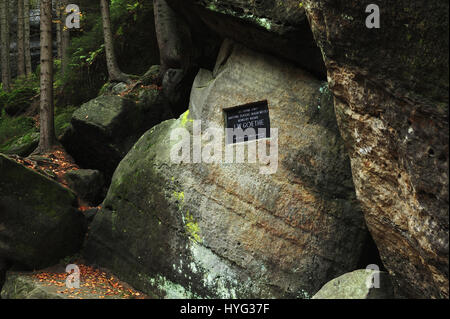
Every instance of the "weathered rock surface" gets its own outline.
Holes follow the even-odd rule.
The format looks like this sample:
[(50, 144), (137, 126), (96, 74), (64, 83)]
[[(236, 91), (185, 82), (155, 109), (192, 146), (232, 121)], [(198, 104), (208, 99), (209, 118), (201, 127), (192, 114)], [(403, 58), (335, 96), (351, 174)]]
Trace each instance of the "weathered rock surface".
[(282, 1), (274, 0), (256, 1), (236, 0), (165, 0), (185, 18), (193, 29), (193, 34), (201, 34), (206, 29), (210, 29), (222, 38), (230, 38), (249, 47), (275, 55), (290, 60), (305, 69), (321, 77), (325, 78), (326, 73), (320, 52), (313, 38), (305, 13), (302, 2), (293, 0), (286, 0)]
[(145, 85), (155, 84), (157, 81), (158, 74), (160, 73), (160, 65), (152, 65), (148, 70), (140, 79), (140, 80), (144, 86)]
[(21, 156), (27, 156), (35, 150), (38, 145), (39, 141), (39, 132), (33, 132), (21, 137), (16, 139), (2, 149), (2, 153), (9, 155), (15, 154)]
[(372, 270), (360, 269), (343, 275), (325, 284), (311, 299), (390, 299), (394, 297), (392, 283), (389, 277), (388, 273)]
[(169, 116), (160, 95), (158, 90), (147, 90), (141, 100), (136, 101), (115, 95), (108, 95), (100, 96), (86, 103), (74, 112), (71, 122), (72, 128), (61, 140), (65, 148), (82, 167), (101, 170), (109, 178), (121, 160), (143, 133)]
[(418, 298), (448, 298), (449, 244), (448, 161), (449, 124), (448, 119), (448, 75), (449, 3), (444, 1), (377, 1), (381, 11), (381, 29), (369, 29), (365, 27), (366, 13), (364, 3), (357, 1), (309, 0), (304, 2), (314, 35), (323, 53), (328, 73), (330, 88), (334, 92), (336, 112), (341, 133), (348, 147), (357, 195), (363, 206), (366, 221), (380, 252), (383, 262), (393, 279), (399, 296)]
[(94, 206), (98, 205), (103, 201), (106, 191), (104, 191), (105, 184), (103, 175), (100, 171), (96, 170), (82, 169), (77, 170), (71, 170), (67, 172), (64, 176), (65, 182), (66, 180), (68, 186), (77, 194), (79, 198)]
[[(191, 95), (190, 111), (178, 119), (164, 122), (145, 133), (122, 161), (114, 174), (112, 184), (101, 210), (92, 223), (84, 255), (90, 261), (108, 268), (138, 289), (167, 298), (200, 297), (303, 297), (314, 294), (326, 282), (355, 268), (367, 233), (351, 180), (350, 165), (339, 135), (330, 94), (326, 85), (290, 64), (282, 62), (275, 58), (254, 52), (232, 42), (226, 42), (221, 51), (214, 72), (201, 70), (196, 78)], [(176, 164), (170, 161), (170, 151), (177, 141), (171, 141), (171, 135), (178, 127), (192, 131), (193, 120), (202, 120), (203, 129), (213, 126), (223, 129), (223, 109), (256, 101), (267, 99), (269, 105), (271, 126), (279, 129), (278, 146), (279, 151), (278, 170), (274, 175), (259, 174), (261, 163), (224, 164)]]
[(64, 295), (57, 293), (57, 289), (50, 287), (46, 287), (36, 279), (30, 276), (24, 274), (16, 273), (8, 273), (6, 277), (5, 283), (1, 291), (1, 299), (65, 299)]
[[(65, 284), (65, 267), (61, 265), (56, 265), (45, 269), (33, 272), (24, 272), (8, 271), (6, 275), (6, 280), (0, 295), (2, 299), (96, 299), (131, 299), (128, 290), (133, 288), (127, 284), (113, 277), (113, 283), (123, 285), (123, 292), (116, 291), (112, 292), (111, 279), (104, 284), (94, 283), (87, 281), (82, 274), (80, 278), (80, 288), (68, 289)], [(48, 279), (39, 279), (40, 274), (45, 274)], [(140, 294), (141, 298), (149, 299), (148, 296), (144, 296)], [(106, 272), (105, 275), (111, 278), (111, 274)], [(95, 281), (101, 278), (93, 278)], [(103, 272), (108, 270), (102, 269)]]
[(22, 267), (34, 269), (42, 268), (58, 262), (62, 258), (79, 250), (84, 236), (84, 228), (83, 217), (76, 209), (76, 198), (72, 192), (46, 177), (31, 170), (0, 154), (0, 257)]

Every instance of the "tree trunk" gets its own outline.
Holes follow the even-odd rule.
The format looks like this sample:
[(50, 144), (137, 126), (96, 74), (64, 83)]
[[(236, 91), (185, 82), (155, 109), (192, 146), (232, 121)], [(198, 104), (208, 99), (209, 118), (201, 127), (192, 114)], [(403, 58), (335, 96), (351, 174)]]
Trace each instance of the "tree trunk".
[(21, 77), (25, 75), (25, 64), (24, 45), (25, 47), (24, 38), (24, 4), (23, 0), (18, 0), (17, 3), (18, 3), (17, 30), (17, 63), (18, 77)]
[(105, 49), (109, 79), (110, 81), (129, 82), (128, 76), (121, 72), (118, 66), (114, 51), (112, 31), (111, 30), (110, 14), (109, 7), (109, 0), (100, 0), (101, 11), (103, 28)]
[(38, 149), (33, 153), (39, 153), (43, 154), (52, 150), (56, 143), (54, 124), (53, 88), (53, 67), (52, 44), (52, 0), (40, 0), (40, 42), (41, 58), (40, 87), (40, 137)]
[(193, 54), (192, 49), (192, 42), (189, 27), (184, 21), (169, 5), (166, 0), (153, 0), (156, 33), (160, 54), (160, 73), (158, 77), (158, 82), (161, 83), (168, 69), (182, 69), (185, 73), (191, 66), (191, 59)]
[(26, 74), (27, 76), (31, 75), (32, 71), (31, 57), (30, 44), (30, 0), (23, 0), (24, 6), (24, 46), (25, 66)]
[(3, 90), (8, 91), (10, 90), (10, 77), (11, 79), (10, 70), (10, 46), (9, 23), (9, 0), (0, 0), (0, 12), (1, 44), (1, 60), (2, 80)]
[(61, 9), (62, 14), (61, 15), (62, 22), (61, 29), (62, 27), (61, 38), (61, 67), (63, 76), (68, 73), (67, 72), (67, 71), (69, 63), (69, 56), (67, 55), (67, 51), (70, 44), (70, 29), (66, 27), (65, 26), (66, 19), (67, 15), (65, 11), (65, 9), (69, 3), (69, 0), (61, 0), (60, 3), (62, 10)]
[(57, 59), (62, 60), (62, 30), (64, 27), (64, 23), (63, 19), (64, 15), (62, 9), (61, 10), (62, 5), (62, 1), (58, 0), (56, 0), (55, 3), (55, 8), (57, 20), (56, 27), (56, 32), (57, 52)]

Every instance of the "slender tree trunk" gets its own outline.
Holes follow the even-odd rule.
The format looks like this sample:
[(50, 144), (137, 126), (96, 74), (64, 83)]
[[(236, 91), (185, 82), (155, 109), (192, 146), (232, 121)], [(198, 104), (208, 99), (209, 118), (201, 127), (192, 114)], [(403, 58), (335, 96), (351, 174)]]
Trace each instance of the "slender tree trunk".
[(63, 19), (63, 13), (61, 9), (62, 5), (62, 3), (60, 0), (56, 0), (55, 3), (55, 8), (57, 19), (56, 28), (56, 32), (57, 52), (57, 59), (62, 60), (62, 29), (64, 28)]
[(67, 72), (69, 61), (69, 57), (67, 54), (68, 47), (70, 46), (70, 29), (69, 29), (65, 26), (67, 14), (65, 11), (65, 9), (69, 3), (69, 0), (61, 0), (60, 3), (62, 9), (61, 12), (62, 22), (61, 26), (62, 30), (61, 35), (61, 67), (63, 76), (68, 73)]
[(130, 82), (128, 76), (121, 72), (118, 66), (114, 51), (112, 31), (111, 30), (110, 14), (109, 7), (109, 0), (100, 0), (101, 11), (103, 28), (105, 49), (106, 55), (107, 65), (109, 76), (110, 81)]
[(25, 47), (24, 38), (25, 35), (24, 30), (24, 5), (23, 0), (19, 0), (17, 1), (18, 5), (17, 28), (17, 63), (18, 77), (21, 77), (25, 75), (25, 56), (24, 45)]
[(25, 66), (26, 74), (27, 76), (31, 75), (32, 71), (31, 57), (30, 42), (30, 0), (23, 0), (24, 6), (24, 44)]
[(10, 90), (10, 81), (11, 77), (10, 64), (10, 46), (9, 23), (9, 0), (0, 0), (0, 16), (1, 24), (0, 22), (1, 34), (1, 62), (2, 78), (3, 90), (8, 91)]
[(52, 44), (52, 0), (40, 0), (40, 39), (41, 61), (40, 84), (40, 137), (38, 149), (33, 153), (45, 153), (52, 150), (56, 143), (54, 124), (53, 86), (53, 67)]

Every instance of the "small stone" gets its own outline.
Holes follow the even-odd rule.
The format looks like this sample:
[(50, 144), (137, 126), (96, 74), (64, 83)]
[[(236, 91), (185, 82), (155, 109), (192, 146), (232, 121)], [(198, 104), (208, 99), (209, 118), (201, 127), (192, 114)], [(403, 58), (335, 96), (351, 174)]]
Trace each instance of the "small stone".
[(388, 273), (380, 271), (361, 269), (343, 275), (334, 279), (323, 286), (311, 299), (390, 299), (394, 297), (392, 283)]

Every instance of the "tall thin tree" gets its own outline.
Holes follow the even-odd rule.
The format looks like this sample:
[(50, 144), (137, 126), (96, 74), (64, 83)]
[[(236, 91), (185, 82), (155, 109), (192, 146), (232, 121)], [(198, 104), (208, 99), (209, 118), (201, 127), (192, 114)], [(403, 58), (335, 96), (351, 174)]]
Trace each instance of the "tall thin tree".
[(24, 0), (24, 44), (25, 66), (26, 74), (27, 76), (31, 75), (32, 71), (31, 53), (30, 44), (30, 0)]
[(41, 54), (40, 89), (40, 138), (38, 148), (33, 152), (42, 154), (52, 150), (56, 143), (54, 124), (53, 86), (53, 67), (52, 44), (52, 0), (40, 0), (40, 46)]
[(61, 8), (62, 6), (61, 0), (55, 0), (55, 8), (57, 21), (56, 24), (56, 32), (57, 52), (57, 58), (62, 61), (62, 49), (61, 45), (62, 39), (62, 30), (64, 26), (63, 23), (63, 13)]
[(9, 0), (0, 0), (0, 26), (1, 30), (0, 34), (1, 42), (1, 62), (2, 80), (3, 90), (8, 91), (10, 90), (11, 71), (10, 68), (10, 45), (9, 22)]
[(104, 40), (106, 56), (108, 72), (110, 81), (130, 82), (129, 77), (120, 70), (118, 65), (114, 51), (113, 38), (111, 28), (110, 14), (109, 5), (109, 0), (100, 0), (101, 11), (103, 28)]
[(24, 76), (26, 72), (25, 67), (25, 49), (24, 51), (25, 44), (24, 39), (25, 41), (24, 24), (24, 4), (23, 0), (17, 0), (18, 7), (17, 24), (17, 73), (18, 77)]

